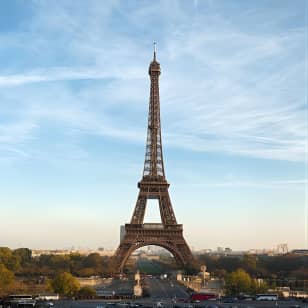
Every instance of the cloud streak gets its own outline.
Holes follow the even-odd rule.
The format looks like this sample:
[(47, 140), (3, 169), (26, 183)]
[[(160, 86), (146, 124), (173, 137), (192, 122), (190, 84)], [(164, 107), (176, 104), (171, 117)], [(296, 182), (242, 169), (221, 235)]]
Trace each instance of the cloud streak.
[(104, 72), (104, 69), (100, 70), (88, 68), (80, 68), (58, 67), (53, 67), (49, 69), (41, 69), (28, 72), (21, 74), (4, 75), (0, 75), (0, 87), (6, 87), (23, 85), (28, 84), (44, 82), (61, 81), (68, 81), (94, 79), (104, 79), (113, 78), (122, 79), (139, 78), (141, 75), (141, 70), (137, 71), (136, 69), (132, 68), (130, 70), (109, 72)]

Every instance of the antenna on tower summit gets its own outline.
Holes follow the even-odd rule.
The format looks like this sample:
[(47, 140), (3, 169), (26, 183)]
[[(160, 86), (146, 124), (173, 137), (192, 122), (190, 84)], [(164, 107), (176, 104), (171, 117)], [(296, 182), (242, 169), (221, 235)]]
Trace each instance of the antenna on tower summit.
[(153, 43), (154, 55), (154, 61), (156, 61), (156, 42), (154, 39)]

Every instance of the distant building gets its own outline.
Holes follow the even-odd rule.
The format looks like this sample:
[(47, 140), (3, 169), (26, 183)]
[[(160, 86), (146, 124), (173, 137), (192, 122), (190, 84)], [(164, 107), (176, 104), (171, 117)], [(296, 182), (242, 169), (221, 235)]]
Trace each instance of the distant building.
[(224, 295), (224, 280), (222, 279), (215, 278), (211, 278), (211, 279), (207, 281), (206, 286), (200, 288), (199, 292), (202, 293), (213, 293), (220, 297)]
[(276, 250), (278, 254), (284, 254), (288, 253), (288, 244), (286, 243), (282, 243), (277, 245), (277, 249)]
[(290, 297), (300, 298), (301, 299), (306, 298), (304, 299), (308, 298), (308, 293), (305, 291), (297, 291), (293, 290), (295, 291), (290, 291)]
[(86, 256), (93, 253), (97, 253), (102, 256), (113, 256), (114, 254), (114, 250), (97, 250), (87, 249), (81, 250), (83, 249), (73, 250), (69, 250), (63, 249), (65, 250), (33, 250), (32, 252), (32, 256), (34, 257), (38, 257), (41, 255), (61, 255), (78, 254)]
[(146, 253), (143, 252), (139, 254), (138, 257), (139, 258), (150, 260), (154, 260), (158, 261), (160, 260), (160, 256), (158, 255), (150, 255)]
[(35, 299), (37, 300), (50, 301), (59, 300), (59, 294), (55, 293), (44, 293), (37, 295)]
[(304, 255), (308, 255), (308, 249), (294, 249), (296, 250), (292, 250), (291, 253), (294, 254)]
[(274, 290), (273, 294), (274, 292), (278, 292), (281, 296), (282, 294), (282, 297), (287, 298), (290, 296), (290, 291), (291, 293), (290, 287), (278, 287)]
[(198, 254), (196, 255), (201, 254), (207, 254), (212, 253), (212, 249), (203, 249), (196, 252), (195, 250), (195, 254)]
[(223, 253), (224, 252), (224, 248), (222, 247), (217, 247), (217, 252), (219, 253)]
[(178, 272), (177, 275), (177, 281), (182, 281), (183, 280), (183, 276), (182, 272)]
[(111, 279), (109, 277), (108, 279), (102, 278), (98, 276), (92, 276), (90, 277), (76, 277), (81, 287), (90, 286), (94, 287), (106, 285), (110, 283), (111, 283)]

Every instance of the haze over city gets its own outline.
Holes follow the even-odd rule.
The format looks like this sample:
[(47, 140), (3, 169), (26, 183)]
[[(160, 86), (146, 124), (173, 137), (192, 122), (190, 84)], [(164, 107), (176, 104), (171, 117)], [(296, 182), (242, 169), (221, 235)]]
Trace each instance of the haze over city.
[[(170, 185), (170, 195), (178, 222), (184, 225), (184, 236), (194, 249), (225, 247), (236, 249), (271, 248), (280, 243), (288, 243), (290, 249), (307, 247), (307, 1), (278, 1), (194, 1), (103, 1), (60, 1), (56, 6), (50, 1), (6, 1), (1, 3), (0, 16), (0, 164), (1, 246), (43, 248), (81, 247), (115, 249), (119, 242), (119, 227), (130, 219), (137, 197), (137, 182), (141, 179), (144, 160), (149, 92), (148, 66), (153, 57), (153, 40), (157, 40), (157, 58), (161, 65), (160, 90), (163, 145), (166, 177)], [(158, 220), (158, 210), (152, 202), (148, 207), (146, 221)]]

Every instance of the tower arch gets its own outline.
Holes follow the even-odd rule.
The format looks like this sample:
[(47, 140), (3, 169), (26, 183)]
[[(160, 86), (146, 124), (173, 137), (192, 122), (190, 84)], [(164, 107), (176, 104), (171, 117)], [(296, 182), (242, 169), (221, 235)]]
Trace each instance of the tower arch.
[(172, 243), (163, 243), (156, 241), (153, 241), (149, 242), (137, 242), (135, 243), (128, 249), (126, 254), (122, 260), (122, 261), (119, 267), (121, 272), (122, 272), (128, 259), (133, 253), (135, 251), (138, 249), (143, 247), (152, 245), (160, 247), (165, 249), (172, 254), (177, 264), (182, 267), (185, 266), (185, 260), (184, 260), (182, 255)]

